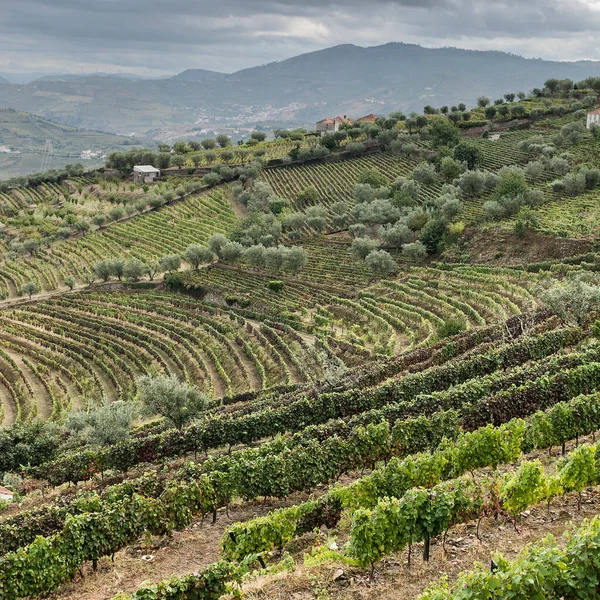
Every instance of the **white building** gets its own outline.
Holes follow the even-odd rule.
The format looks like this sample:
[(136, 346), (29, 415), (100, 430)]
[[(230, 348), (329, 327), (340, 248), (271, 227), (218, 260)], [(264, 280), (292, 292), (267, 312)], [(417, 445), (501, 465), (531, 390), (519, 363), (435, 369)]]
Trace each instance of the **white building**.
[(351, 123), (352, 121), (345, 116), (343, 117), (338, 116), (333, 118), (324, 119), (316, 123), (316, 131), (321, 133), (322, 135), (339, 131), (341, 124)]
[(12, 500), (14, 496), (13, 492), (4, 487), (0, 486), (0, 501), (12, 501)]
[(137, 165), (139, 166), (134, 166), (133, 173), (135, 183), (152, 183), (160, 177), (160, 170), (155, 168), (150, 165)]
[(600, 109), (595, 109), (587, 114), (587, 119), (586, 126), (589, 130), (592, 124), (600, 125)]

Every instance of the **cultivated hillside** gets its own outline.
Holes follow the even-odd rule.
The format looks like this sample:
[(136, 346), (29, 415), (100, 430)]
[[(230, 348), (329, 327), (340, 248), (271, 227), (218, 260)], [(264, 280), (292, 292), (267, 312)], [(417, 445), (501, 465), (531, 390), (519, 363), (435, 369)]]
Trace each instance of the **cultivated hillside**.
[[(94, 131), (79, 129), (56, 123), (32, 114), (10, 109), (0, 110), (0, 146), (4, 146), (18, 152), (0, 154), (0, 180), (39, 171), (42, 166), (48, 140), (52, 143), (51, 157), (48, 163), (50, 168), (60, 168), (69, 163), (79, 162), (81, 151), (86, 150), (98, 151), (102, 154), (141, 144), (140, 140)], [(101, 159), (85, 162), (97, 166), (103, 164)]]
[[(585, 129), (586, 112), (599, 105), (593, 92), (561, 81), (519, 102), (511, 92), (495, 103), (482, 98), (476, 108), (436, 107), (415, 118), (396, 113), (322, 137), (294, 130), (268, 142), (261, 131), (242, 147), (202, 148), (193, 140), (153, 152), (140, 149), (110, 154), (107, 173), (49, 172), (0, 184), (0, 482), (0, 600), (52, 597), (56, 600), (258, 600), (378, 598), (385, 600), (463, 600), (467, 598), (591, 598), (597, 596), (600, 537), (600, 201), (600, 128)], [(165, 162), (160, 181), (137, 185), (128, 175), (137, 162)]]

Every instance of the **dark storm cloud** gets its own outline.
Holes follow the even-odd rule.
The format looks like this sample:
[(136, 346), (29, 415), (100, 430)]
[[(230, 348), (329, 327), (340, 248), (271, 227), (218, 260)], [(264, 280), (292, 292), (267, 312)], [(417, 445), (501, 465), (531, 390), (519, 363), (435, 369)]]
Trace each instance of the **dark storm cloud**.
[(470, 0), (266, 0), (169, 0), (162, 2), (146, 0), (3, 0), (0, 24), (0, 71), (45, 70), (49, 71), (126, 70), (149, 74), (176, 72), (192, 67), (230, 71), (341, 43), (372, 45), (393, 41), (403, 41), (431, 46), (453, 45), (471, 48), (496, 49), (553, 59), (599, 58), (600, 11), (593, 1), (536, 0), (491, 2)]

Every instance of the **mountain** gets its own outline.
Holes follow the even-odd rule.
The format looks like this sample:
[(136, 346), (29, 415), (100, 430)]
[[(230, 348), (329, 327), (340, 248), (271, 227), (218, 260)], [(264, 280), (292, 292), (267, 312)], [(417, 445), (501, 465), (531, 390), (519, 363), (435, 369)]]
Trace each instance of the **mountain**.
[(52, 168), (58, 168), (66, 164), (78, 162), (91, 166), (102, 164), (103, 160), (98, 157), (91, 160), (81, 160), (80, 155), (83, 150), (99, 151), (99, 155), (114, 150), (126, 150), (136, 145), (153, 145), (148, 142), (101, 132), (79, 129), (52, 122), (32, 114), (4, 108), (0, 113), (0, 147), (7, 148), (12, 152), (0, 151), (0, 179), (26, 174), (40, 170), (44, 156), (48, 153), (48, 142), (51, 143), (51, 158), (45, 157)]
[(13, 107), (78, 127), (162, 138), (191, 132), (193, 127), (217, 127), (294, 122), (310, 123), (320, 118), (337, 114), (387, 113), (393, 110), (421, 111), (424, 104), (441, 105), (463, 102), (472, 105), (480, 94), (496, 97), (508, 92), (528, 91), (533, 87), (541, 87), (548, 77), (580, 79), (600, 74), (600, 63), (591, 61), (563, 62), (532, 59), (498, 51), (473, 51), (454, 48), (425, 48), (414, 44), (391, 43), (367, 48), (346, 44), (227, 74), (201, 69), (188, 69), (171, 78), (133, 80), (116, 76), (88, 75), (65, 78), (43, 78), (24, 85), (0, 85), (0, 107)]
[(5, 84), (10, 84), (10, 82), (5, 78), (1, 76), (0, 77), (0, 85)]
[(188, 69), (176, 75), (172, 78), (179, 81), (198, 82), (213, 81), (223, 81), (227, 76), (226, 74), (219, 72), (202, 69)]

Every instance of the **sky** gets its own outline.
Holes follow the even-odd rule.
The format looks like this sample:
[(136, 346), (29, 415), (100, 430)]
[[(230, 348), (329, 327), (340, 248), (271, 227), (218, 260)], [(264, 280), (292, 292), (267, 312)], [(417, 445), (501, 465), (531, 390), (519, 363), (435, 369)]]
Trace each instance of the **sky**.
[(372, 46), (394, 41), (416, 43), (430, 47), (453, 46), (470, 49), (501, 50), (525, 56), (556, 60), (600, 59), (600, 0), (343, 0), (153, 0), (0, 0), (0, 73), (46, 72), (57, 73), (126, 72), (149, 76), (171, 75), (189, 68), (199, 68), (229, 72), (344, 43)]

